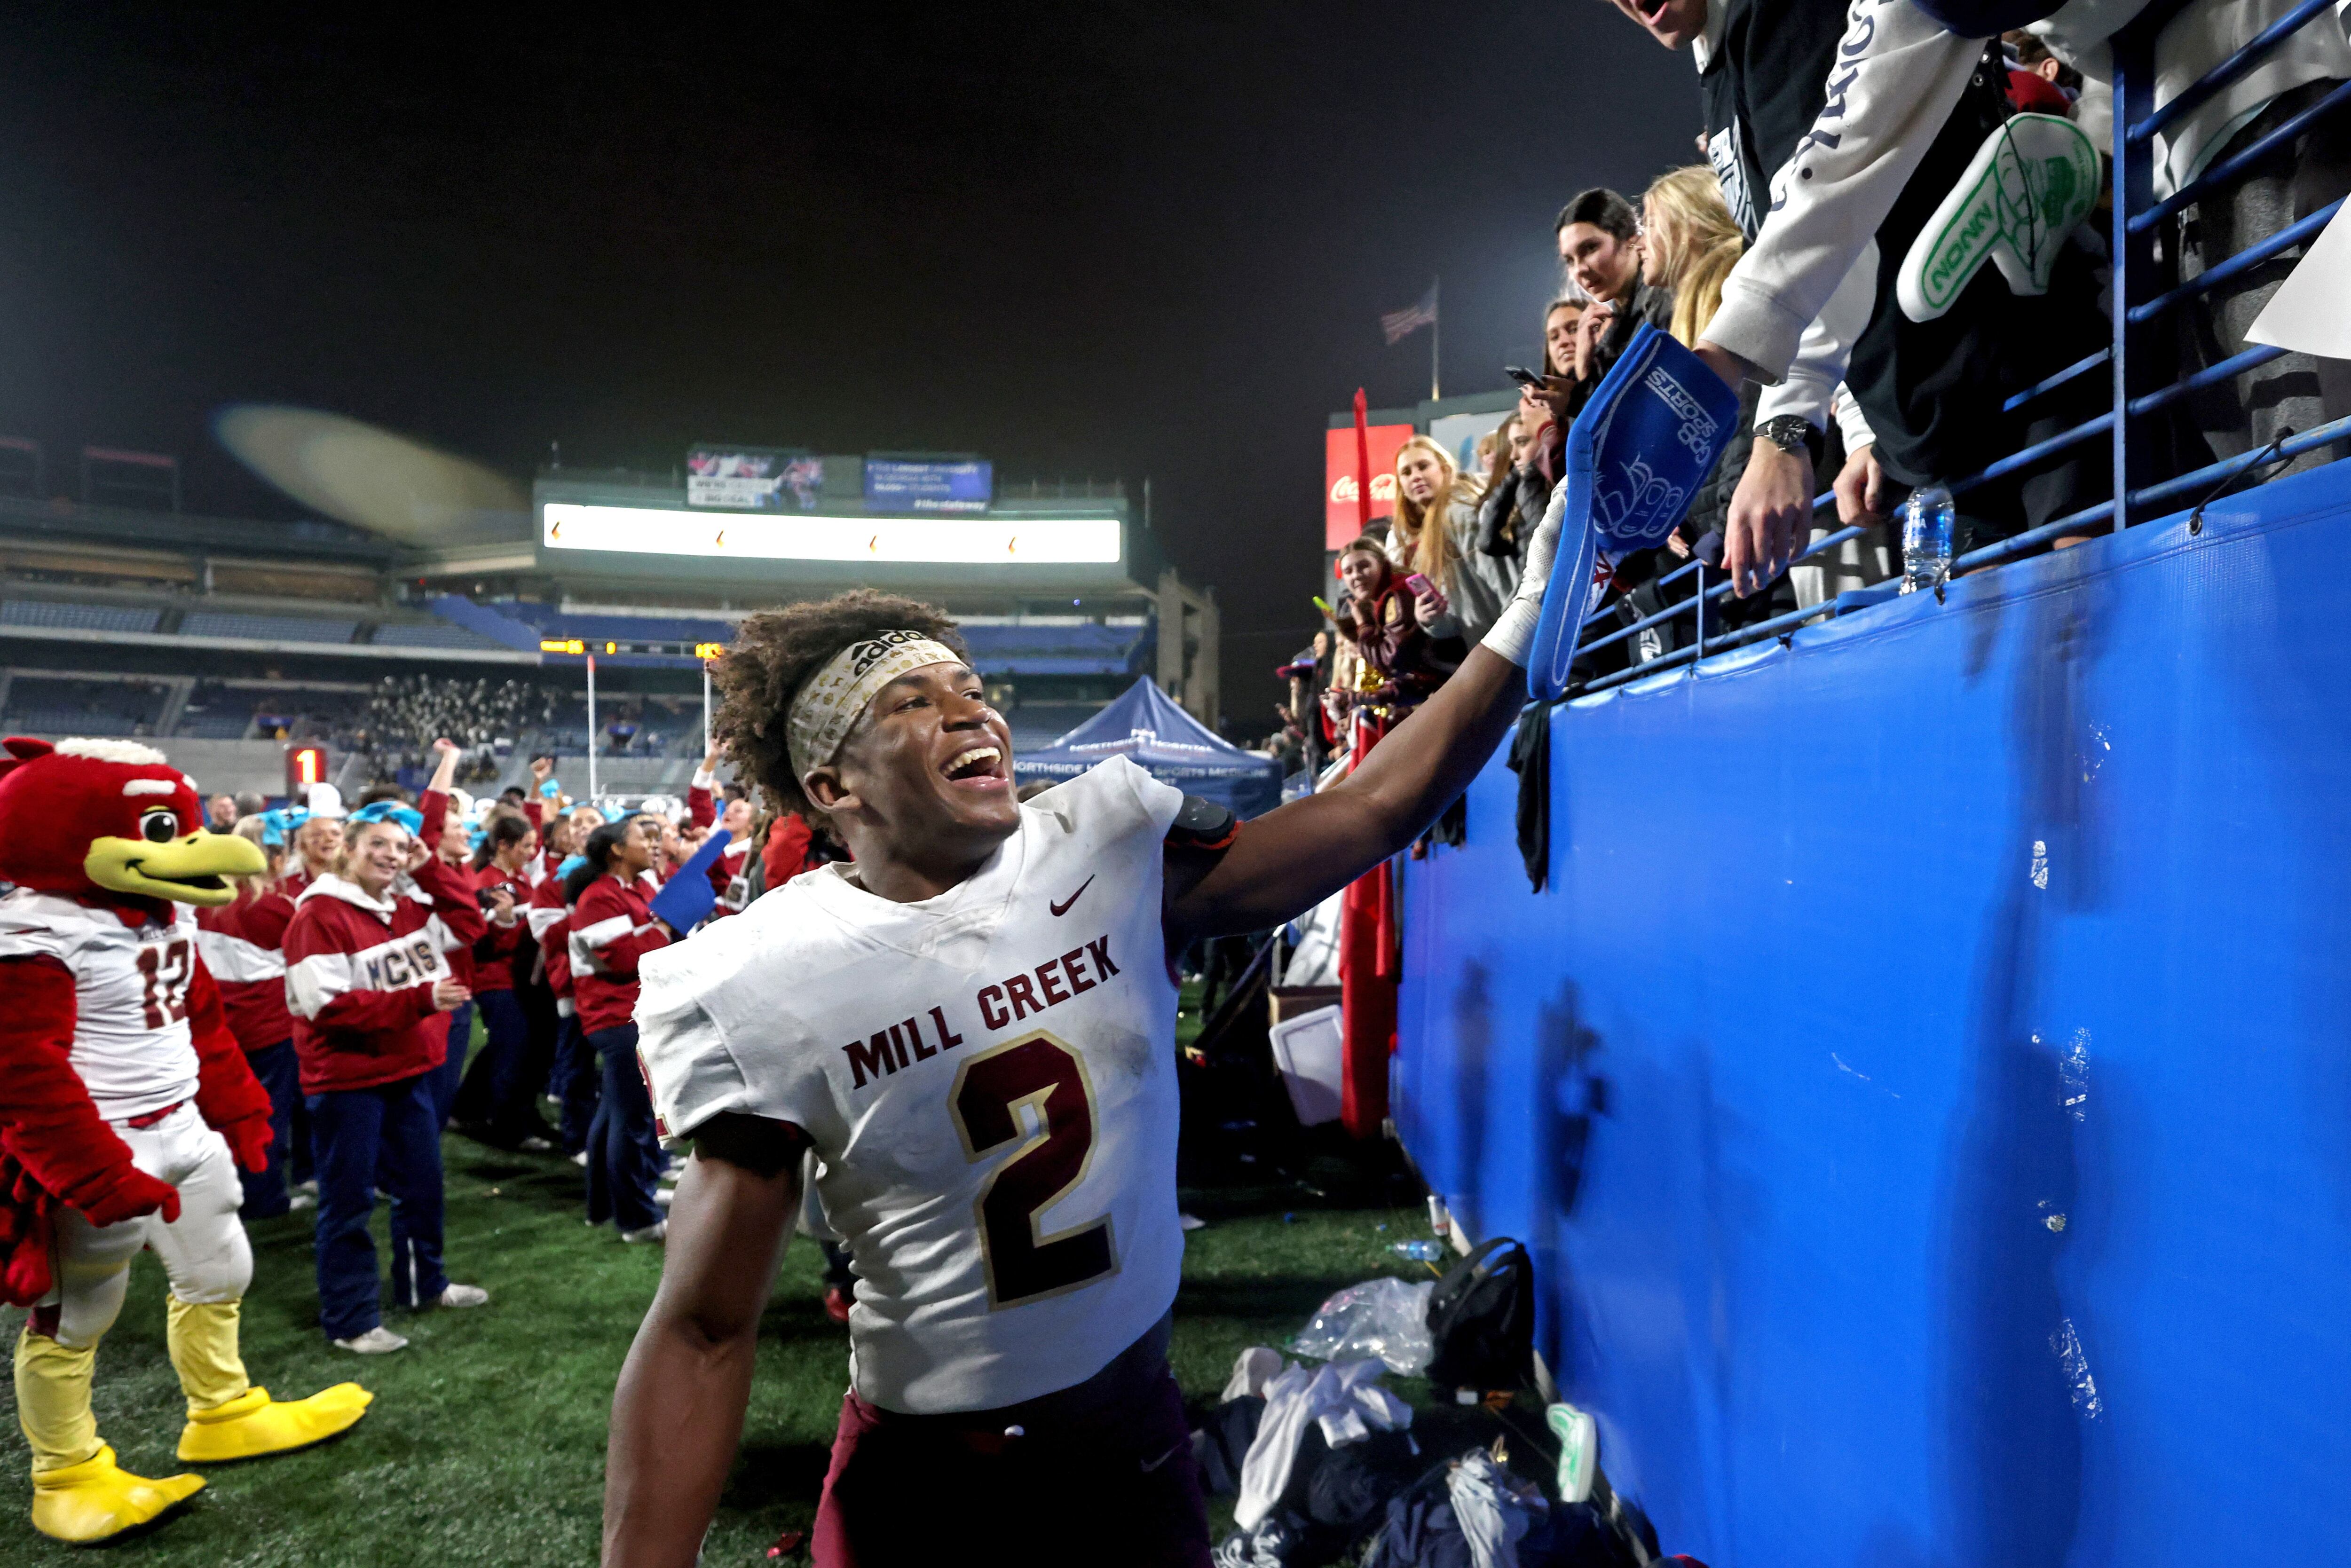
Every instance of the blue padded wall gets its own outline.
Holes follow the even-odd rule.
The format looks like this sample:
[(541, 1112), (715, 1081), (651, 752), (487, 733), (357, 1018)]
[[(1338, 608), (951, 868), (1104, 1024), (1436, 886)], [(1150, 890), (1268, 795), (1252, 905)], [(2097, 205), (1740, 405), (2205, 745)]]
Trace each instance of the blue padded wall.
[(1531, 894), (1511, 835), (1517, 779), (1497, 758), (1470, 792), (1468, 844), (1408, 865), (1395, 1118), (1408, 1150), (1473, 1233), (1526, 1239), (1541, 1276), (1541, 1347), (1568, 1396), (1597, 1412), (1604, 1470), (1656, 1518), (1666, 1545), (1722, 1567), (2039, 1568), (2351, 1559), (2351, 464), (2213, 505), (2198, 538), (2177, 517), (1838, 621), (1690, 676), (1679, 671), (1553, 712), (1551, 888)]

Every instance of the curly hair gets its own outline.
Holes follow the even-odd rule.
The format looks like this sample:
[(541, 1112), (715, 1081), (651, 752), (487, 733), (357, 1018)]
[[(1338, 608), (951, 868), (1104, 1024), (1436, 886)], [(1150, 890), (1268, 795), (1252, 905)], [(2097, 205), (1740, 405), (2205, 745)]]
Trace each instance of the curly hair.
[(900, 629), (916, 631), (967, 658), (967, 649), (953, 619), (936, 606), (902, 596), (859, 588), (826, 600), (747, 616), (726, 653), (711, 669), (719, 703), (713, 727), (739, 768), (763, 788), (773, 810), (796, 813), (813, 823), (820, 820), (793, 772), (788, 751), (788, 713), (798, 689), (840, 650), (882, 632)]

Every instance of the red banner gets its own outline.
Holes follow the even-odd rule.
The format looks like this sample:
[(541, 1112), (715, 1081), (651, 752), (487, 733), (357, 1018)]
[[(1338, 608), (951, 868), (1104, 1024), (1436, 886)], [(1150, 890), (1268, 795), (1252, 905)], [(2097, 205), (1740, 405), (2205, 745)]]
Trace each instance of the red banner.
[[(1336, 549), (1359, 534), (1356, 434), (1352, 425), (1326, 431), (1325, 509), (1325, 550)], [(1411, 423), (1372, 425), (1368, 429), (1369, 455), (1372, 474), (1371, 515), (1375, 519), (1392, 515), (1395, 497), (1394, 472), (1397, 453), (1415, 432)]]

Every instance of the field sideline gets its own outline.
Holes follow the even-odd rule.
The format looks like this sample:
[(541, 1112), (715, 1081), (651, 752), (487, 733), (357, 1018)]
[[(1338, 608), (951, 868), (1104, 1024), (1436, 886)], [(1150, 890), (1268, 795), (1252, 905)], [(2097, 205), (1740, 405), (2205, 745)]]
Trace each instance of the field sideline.
[[(553, 1156), (506, 1155), (453, 1135), (446, 1140), (449, 1274), (491, 1291), (487, 1308), (410, 1316), (387, 1309), (386, 1322), (414, 1342), (405, 1353), (363, 1359), (331, 1348), (318, 1331), (307, 1215), (252, 1226), (256, 1277), (243, 1314), (245, 1356), (255, 1380), (290, 1398), (354, 1377), (378, 1395), (369, 1416), (343, 1439), (304, 1453), (207, 1470), (209, 1488), (161, 1529), (114, 1548), (125, 1559), (160, 1565), (253, 1565), (590, 1564), (596, 1561), (607, 1415), (617, 1370), (657, 1281), (661, 1253), (584, 1227), (579, 1171)], [(1190, 1235), (1172, 1357), (1187, 1398), (1213, 1397), (1246, 1345), (1285, 1343), (1332, 1290), (1382, 1272), (1427, 1274), (1386, 1251), (1390, 1241), (1426, 1234), (1412, 1208), (1354, 1207), (1291, 1185), (1185, 1195), (1210, 1226)], [(763, 1326), (758, 1374), (742, 1454), (704, 1556), (707, 1564), (761, 1564), (780, 1531), (810, 1522), (845, 1379), (846, 1334), (821, 1313), (818, 1249), (796, 1239)], [(99, 1353), (95, 1398), (101, 1437), (139, 1473), (170, 1475), (183, 1406), (164, 1351), (164, 1281), (152, 1256), (135, 1263), (128, 1305)], [(30, 1564), (89, 1560), (31, 1531), (26, 1456), (10, 1390), (0, 1452), (0, 1560)], [(25, 1314), (0, 1310), (11, 1348)], [(1399, 1390), (1421, 1403), (1424, 1386), (1409, 1380)], [(1229, 1520), (1227, 1501), (1214, 1510), (1219, 1533)]]

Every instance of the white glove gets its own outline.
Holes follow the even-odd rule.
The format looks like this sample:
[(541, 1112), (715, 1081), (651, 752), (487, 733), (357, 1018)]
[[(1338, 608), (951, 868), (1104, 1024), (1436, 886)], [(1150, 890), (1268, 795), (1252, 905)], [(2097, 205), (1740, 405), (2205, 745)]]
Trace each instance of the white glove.
[(1481, 642), (1483, 645), (1519, 667), (1527, 666), (1541, 610), (1542, 601), (1559, 546), (1568, 487), (1563, 478), (1552, 491), (1543, 517), (1528, 544), (1522, 575), (1515, 593)]

